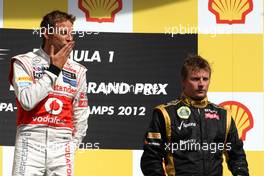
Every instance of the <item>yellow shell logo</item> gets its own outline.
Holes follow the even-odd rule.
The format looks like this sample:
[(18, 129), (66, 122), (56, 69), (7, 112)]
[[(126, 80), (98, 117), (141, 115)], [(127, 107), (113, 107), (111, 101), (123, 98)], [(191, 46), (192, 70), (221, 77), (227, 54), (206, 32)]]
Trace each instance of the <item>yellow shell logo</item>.
[(216, 22), (222, 24), (220, 23), (233, 24), (241, 24), (245, 23), (245, 19), (247, 14), (251, 12), (253, 9), (253, 4), (252, 0), (209, 0), (208, 7), (209, 11), (211, 11), (216, 17)]
[(240, 139), (245, 140), (246, 136), (246, 134), (252, 127), (253, 129), (253, 117), (249, 109), (244, 105), (238, 102), (234, 101), (227, 101), (223, 102), (219, 105), (227, 109), (231, 110), (232, 114), (232, 118), (234, 119), (238, 132), (239, 136)]
[(115, 15), (122, 9), (122, 0), (79, 0), (78, 3), (79, 8), (85, 13), (86, 17), (86, 21), (99, 22), (114, 22)]

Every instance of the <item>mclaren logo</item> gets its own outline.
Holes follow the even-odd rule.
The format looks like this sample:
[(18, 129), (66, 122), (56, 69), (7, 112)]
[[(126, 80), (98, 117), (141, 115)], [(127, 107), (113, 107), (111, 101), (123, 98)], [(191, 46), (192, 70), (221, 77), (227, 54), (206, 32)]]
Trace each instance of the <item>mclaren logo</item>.
[(6, 49), (0, 48), (0, 60), (4, 60), (6, 55), (7, 55), (7, 52), (11, 50), (10, 49)]
[(208, 8), (216, 17), (216, 22), (220, 24), (243, 24), (245, 23), (246, 15), (252, 11), (253, 9), (253, 4), (252, 0), (209, 0), (208, 7)]
[(249, 109), (244, 105), (238, 102), (234, 101), (225, 101), (220, 104), (220, 106), (225, 107), (223, 108), (231, 110), (232, 114), (232, 117), (236, 124), (236, 125), (240, 139), (245, 140), (246, 136), (246, 134), (252, 127), (253, 129), (253, 117)]
[(86, 21), (99, 22), (114, 22), (115, 16), (122, 8), (122, 0), (79, 0), (78, 3), (79, 8), (85, 13), (86, 17)]

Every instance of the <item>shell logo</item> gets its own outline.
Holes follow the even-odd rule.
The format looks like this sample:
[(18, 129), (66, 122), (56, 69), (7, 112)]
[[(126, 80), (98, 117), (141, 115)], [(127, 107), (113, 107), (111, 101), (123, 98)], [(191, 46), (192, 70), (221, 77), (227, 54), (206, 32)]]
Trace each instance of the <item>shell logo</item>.
[(243, 24), (245, 23), (246, 15), (252, 11), (253, 9), (253, 4), (252, 0), (209, 0), (208, 7), (209, 11), (211, 11), (216, 17), (216, 23), (221, 24)]
[(86, 21), (99, 22), (114, 22), (115, 16), (122, 8), (122, 0), (79, 0), (78, 3), (79, 8), (85, 13), (86, 17)]
[(253, 121), (253, 117), (249, 109), (244, 105), (238, 102), (234, 101), (225, 101), (220, 104), (218, 104), (226, 109), (227, 109), (231, 110), (232, 114), (232, 117), (235, 122), (238, 132), (239, 138), (243, 140), (243, 142), (246, 138), (246, 133), (252, 128), (253, 128), (254, 123)]

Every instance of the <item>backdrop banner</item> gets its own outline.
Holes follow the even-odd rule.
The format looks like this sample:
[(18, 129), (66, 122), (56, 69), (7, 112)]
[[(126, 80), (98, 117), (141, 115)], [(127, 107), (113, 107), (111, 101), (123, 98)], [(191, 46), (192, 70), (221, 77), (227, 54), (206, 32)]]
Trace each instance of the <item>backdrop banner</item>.
[[(172, 36), (164, 34), (126, 33), (100, 33), (75, 31), (75, 37), (76, 45), (69, 58), (82, 64), (88, 68), (87, 75), (87, 94), (91, 113), (88, 121), (89, 125), (87, 135), (84, 139), (80, 147), (86, 148), (119, 149), (142, 149), (144, 134), (152, 115), (152, 109), (157, 105), (174, 99), (180, 95), (181, 87), (181, 81), (179, 76), (180, 70), (183, 60), (189, 53), (193, 54), (197, 53), (197, 35), (176, 35)], [(8, 81), (8, 77), (11, 57), (15, 55), (25, 53), (39, 48), (41, 43), (41, 39), (37, 30), (0, 29), (1, 38), (0, 43), (1, 53), (0, 67), (1, 71), (0, 78), (1, 82), (0, 87), (1, 94), (0, 101), (0, 145), (9, 146), (13, 146), (15, 141), (16, 117), (16, 108), (14, 92)]]

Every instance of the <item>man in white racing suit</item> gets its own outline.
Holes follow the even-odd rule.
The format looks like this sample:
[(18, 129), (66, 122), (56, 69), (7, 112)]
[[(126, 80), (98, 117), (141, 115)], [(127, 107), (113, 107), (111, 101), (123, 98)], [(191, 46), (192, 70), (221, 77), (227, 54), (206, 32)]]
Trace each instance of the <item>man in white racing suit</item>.
[(75, 150), (86, 134), (87, 126), (87, 121), (89, 114), (88, 102), (86, 94), (87, 85), (86, 82), (86, 68), (73, 60), (69, 59), (69, 55), (73, 48), (74, 44), (72, 33), (72, 29), (75, 17), (69, 14), (59, 11), (53, 11), (43, 17), (41, 24), (41, 32), (43, 32), (43, 44), (41, 48), (34, 52), (18, 55), (12, 58), (9, 79), (15, 90), (16, 100), (18, 109), (17, 118), (17, 130), (13, 168), (13, 176), (21, 175), (30, 176), (44, 175), (69, 176), (73, 175), (74, 155)]

